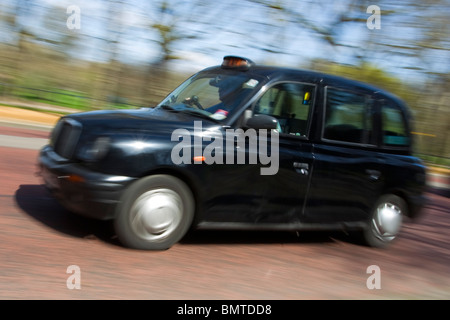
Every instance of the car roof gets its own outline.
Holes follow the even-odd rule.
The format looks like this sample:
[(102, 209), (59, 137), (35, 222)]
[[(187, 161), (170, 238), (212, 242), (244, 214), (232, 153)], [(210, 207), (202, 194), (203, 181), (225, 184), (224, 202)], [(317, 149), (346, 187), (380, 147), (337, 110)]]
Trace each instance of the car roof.
[[(325, 85), (342, 87), (351, 89), (352, 88), (365, 91), (395, 101), (399, 106), (404, 106), (404, 102), (400, 98), (385, 90), (370, 84), (363, 82), (339, 76), (315, 71), (285, 67), (260, 65), (253, 65), (247, 70), (237, 72), (249, 72), (266, 78), (271, 82), (275, 82), (279, 80), (294, 80), (299, 81), (300, 77), (302, 82), (318, 83), (322, 83)], [(205, 69), (202, 71), (209, 72), (213, 71), (216, 72), (225, 72), (229, 70), (221, 68), (221, 66), (214, 66)]]

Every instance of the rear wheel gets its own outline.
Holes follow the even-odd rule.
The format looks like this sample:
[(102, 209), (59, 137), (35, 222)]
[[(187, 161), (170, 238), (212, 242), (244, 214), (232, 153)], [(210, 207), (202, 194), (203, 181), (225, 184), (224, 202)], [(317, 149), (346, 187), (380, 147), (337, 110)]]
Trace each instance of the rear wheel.
[(192, 193), (190, 189), (184, 182), (177, 178), (169, 175), (156, 175), (143, 178), (132, 184), (123, 196), (121, 203), (118, 208), (116, 219), (114, 223), (116, 233), (121, 243), (126, 246), (131, 248), (149, 250), (164, 250), (169, 248), (180, 240), (187, 232), (192, 222), (194, 213), (194, 203)]
[(403, 216), (407, 215), (407, 206), (404, 200), (398, 196), (392, 194), (381, 196), (374, 208), (367, 228), (363, 232), (363, 237), (365, 241), (369, 246), (381, 248), (387, 247), (391, 242), (395, 240), (402, 226)]

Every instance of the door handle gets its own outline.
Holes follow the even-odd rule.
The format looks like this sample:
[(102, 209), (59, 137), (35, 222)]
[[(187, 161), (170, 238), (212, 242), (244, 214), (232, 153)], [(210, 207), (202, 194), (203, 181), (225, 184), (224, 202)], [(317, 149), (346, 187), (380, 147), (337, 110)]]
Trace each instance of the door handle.
[(379, 180), (380, 176), (381, 176), (381, 172), (377, 170), (367, 169), (366, 172), (369, 176), (370, 180), (375, 181)]
[(308, 175), (309, 173), (309, 165), (308, 163), (304, 163), (294, 162), (293, 165), (296, 171), (303, 175)]

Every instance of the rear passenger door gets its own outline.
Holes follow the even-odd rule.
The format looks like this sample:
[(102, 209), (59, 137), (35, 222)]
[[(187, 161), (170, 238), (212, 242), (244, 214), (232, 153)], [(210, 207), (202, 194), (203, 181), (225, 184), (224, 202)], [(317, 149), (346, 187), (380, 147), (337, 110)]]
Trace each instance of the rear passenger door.
[(381, 167), (381, 162), (377, 154), (375, 131), (375, 105), (371, 94), (357, 89), (350, 90), (342, 88), (326, 86), (323, 91), (324, 92), (321, 135), (318, 143), (314, 145), (314, 165), (308, 198), (304, 215), (305, 221), (313, 223), (333, 223), (341, 221), (356, 221), (365, 220), (381, 189), (382, 172)]

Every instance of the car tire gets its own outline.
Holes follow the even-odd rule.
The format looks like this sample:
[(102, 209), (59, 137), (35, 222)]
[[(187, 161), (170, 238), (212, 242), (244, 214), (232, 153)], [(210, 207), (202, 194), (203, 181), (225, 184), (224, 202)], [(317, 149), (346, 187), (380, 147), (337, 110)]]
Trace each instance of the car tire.
[(365, 244), (371, 247), (382, 248), (388, 247), (397, 237), (402, 225), (403, 217), (407, 215), (407, 206), (405, 201), (400, 197), (392, 194), (388, 194), (381, 197), (377, 202), (372, 211), (368, 225), (363, 231), (362, 233)]
[(117, 214), (114, 223), (114, 228), (119, 240), (124, 246), (136, 249), (149, 250), (165, 250), (169, 248), (179, 241), (187, 232), (192, 224), (195, 206), (192, 193), (189, 187), (181, 180), (173, 176), (167, 175), (153, 175), (141, 179), (133, 183), (125, 192), (117, 209)]

